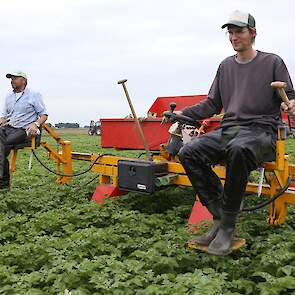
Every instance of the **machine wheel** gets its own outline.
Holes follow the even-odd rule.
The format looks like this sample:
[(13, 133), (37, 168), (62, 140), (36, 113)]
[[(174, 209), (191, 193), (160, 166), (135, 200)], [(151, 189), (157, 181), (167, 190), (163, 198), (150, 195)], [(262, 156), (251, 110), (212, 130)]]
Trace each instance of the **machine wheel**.
[(99, 135), (97, 136), (101, 135), (101, 129), (99, 127), (96, 131), (96, 135)]

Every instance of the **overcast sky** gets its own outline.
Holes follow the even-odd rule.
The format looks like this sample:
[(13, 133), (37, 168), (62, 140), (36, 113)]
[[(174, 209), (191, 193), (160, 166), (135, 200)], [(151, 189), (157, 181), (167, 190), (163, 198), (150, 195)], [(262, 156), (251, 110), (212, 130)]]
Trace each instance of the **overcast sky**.
[(250, 12), (256, 19), (257, 28), (256, 49), (279, 54), (287, 64), (291, 77), (295, 82), (295, 21), (294, 17), (295, 1), (253, 0), (244, 1), (208, 0), (89, 0), (15, 0), (1, 1), (0, 16), (1, 59), (0, 78), (0, 92), (1, 102), (10, 88), (10, 82), (4, 75), (11, 70), (21, 69), (29, 75), (29, 88), (42, 93), (49, 112), (49, 123), (77, 122), (83, 125), (89, 124), (90, 120), (102, 118), (123, 118), (131, 112), (121, 86), (117, 85), (117, 81), (124, 78), (128, 79), (127, 86), (138, 116), (144, 116), (157, 96), (191, 95), (207, 93), (220, 62), (226, 57), (234, 53), (224, 31), (220, 28), (232, 11), (237, 9)]

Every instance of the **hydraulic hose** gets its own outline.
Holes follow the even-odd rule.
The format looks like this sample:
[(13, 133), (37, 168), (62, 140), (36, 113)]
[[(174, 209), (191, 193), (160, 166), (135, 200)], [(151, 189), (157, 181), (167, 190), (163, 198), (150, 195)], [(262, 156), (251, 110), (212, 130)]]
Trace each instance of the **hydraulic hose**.
[(70, 185), (66, 183), (65, 184), (66, 186), (72, 188), (76, 190), (79, 190), (83, 188), (84, 187), (85, 187), (96, 180), (99, 176), (100, 175), (96, 175), (96, 176), (87, 182), (81, 185), (77, 185), (77, 186)]
[(247, 207), (242, 209), (241, 211), (244, 212), (249, 212), (254, 211), (256, 210), (264, 207), (275, 201), (277, 199), (287, 190), (290, 185), (292, 181), (292, 177), (290, 176), (289, 176), (285, 185), (285, 186), (272, 197), (266, 201), (263, 202), (252, 207)]
[(48, 171), (58, 176), (72, 177), (76, 177), (85, 174), (90, 171), (95, 164), (96, 164), (97, 160), (103, 156), (104, 155), (98, 155), (98, 156), (89, 168), (84, 171), (76, 173), (70, 174), (59, 173), (51, 169), (44, 164), (38, 157), (34, 151), (33, 149), (32, 152), (37, 161)]

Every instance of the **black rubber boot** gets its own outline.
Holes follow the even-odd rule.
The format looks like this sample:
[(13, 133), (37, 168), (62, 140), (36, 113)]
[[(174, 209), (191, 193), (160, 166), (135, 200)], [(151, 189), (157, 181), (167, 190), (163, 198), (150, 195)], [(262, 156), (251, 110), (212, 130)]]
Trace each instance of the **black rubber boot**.
[(221, 221), (221, 216), (222, 212), (221, 205), (221, 201), (215, 201), (217, 202), (212, 202), (206, 206), (208, 210), (213, 216), (213, 224), (209, 231), (207, 232), (203, 235), (195, 237), (192, 241), (200, 245), (208, 246), (214, 238), (215, 238), (219, 228)]
[(223, 211), (220, 226), (217, 234), (215, 238), (213, 239), (208, 248), (208, 253), (219, 256), (225, 256), (231, 253), (231, 248), (235, 230), (235, 225), (237, 216), (237, 212), (227, 212)]
[(4, 177), (5, 175), (6, 169), (5, 164), (6, 166), (5, 150), (4, 143), (3, 145), (0, 141), (0, 179)]
[(10, 184), (9, 166), (9, 162), (6, 158), (4, 161), (3, 167), (4, 165), (3, 170), (3, 177), (0, 177), (0, 189), (4, 189), (9, 188)]

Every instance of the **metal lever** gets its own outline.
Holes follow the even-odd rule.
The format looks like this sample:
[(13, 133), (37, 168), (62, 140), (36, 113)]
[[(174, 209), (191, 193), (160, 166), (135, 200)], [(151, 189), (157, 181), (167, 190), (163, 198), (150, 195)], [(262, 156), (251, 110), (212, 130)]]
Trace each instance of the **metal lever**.
[(118, 81), (118, 84), (121, 84), (123, 87), (127, 100), (131, 110), (133, 116), (136, 124), (136, 127), (142, 142), (144, 146), (146, 152), (146, 156), (147, 160), (152, 161), (152, 155), (150, 151), (147, 143), (145, 138), (141, 127), (137, 116), (134, 108), (131, 101), (127, 88), (125, 84), (127, 81), (127, 79), (123, 79), (123, 80)]

